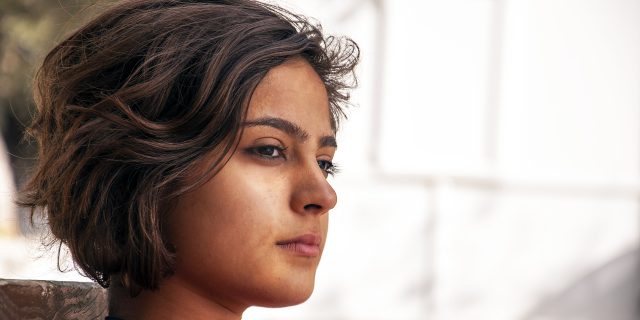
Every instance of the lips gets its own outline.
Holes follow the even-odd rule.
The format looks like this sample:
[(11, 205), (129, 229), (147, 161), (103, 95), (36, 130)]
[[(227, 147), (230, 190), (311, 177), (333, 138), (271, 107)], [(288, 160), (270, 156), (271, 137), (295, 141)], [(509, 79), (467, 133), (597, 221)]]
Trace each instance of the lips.
[(315, 257), (320, 255), (320, 249), (321, 237), (315, 234), (306, 234), (301, 236), (286, 240), (275, 242), (278, 247), (295, 255), (302, 256), (311, 257)]

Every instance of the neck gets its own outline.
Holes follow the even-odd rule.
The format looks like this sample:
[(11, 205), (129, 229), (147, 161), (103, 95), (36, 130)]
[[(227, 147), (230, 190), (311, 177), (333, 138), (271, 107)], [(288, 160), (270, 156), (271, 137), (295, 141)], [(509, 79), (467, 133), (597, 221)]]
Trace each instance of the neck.
[(122, 286), (118, 278), (114, 278), (109, 289), (109, 315), (125, 320), (136, 319), (144, 320), (149, 319), (159, 320), (180, 319), (205, 319), (228, 320), (240, 320), (245, 309), (241, 307), (231, 308), (184, 285), (177, 279), (170, 277), (163, 280), (158, 290), (144, 290), (135, 297), (131, 297), (127, 289)]

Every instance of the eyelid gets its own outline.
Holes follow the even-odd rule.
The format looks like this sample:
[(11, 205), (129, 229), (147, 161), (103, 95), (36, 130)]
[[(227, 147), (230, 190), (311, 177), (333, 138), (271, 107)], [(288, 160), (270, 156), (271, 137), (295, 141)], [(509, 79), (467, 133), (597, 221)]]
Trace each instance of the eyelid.
[(268, 135), (270, 136), (262, 136), (258, 138), (253, 139), (253, 145), (277, 145), (282, 147), (286, 146), (285, 145), (281, 139), (274, 136)]
[(253, 148), (271, 146), (280, 148), (284, 150), (288, 148), (282, 141), (283, 140), (273, 137), (263, 137), (256, 139), (250, 144), (249, 148)]

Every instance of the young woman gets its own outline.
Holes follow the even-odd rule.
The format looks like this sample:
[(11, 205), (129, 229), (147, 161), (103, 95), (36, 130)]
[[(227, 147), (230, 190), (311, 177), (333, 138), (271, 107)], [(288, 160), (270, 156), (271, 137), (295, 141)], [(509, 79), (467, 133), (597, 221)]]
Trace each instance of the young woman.
[(29, 132), (40, 145), (39, 162), (20, 203), (46, 215), (54, 239), (69, 247), (76, 265), (89, 277), (110, 290), (109, 319), (239, 319), (248, 306), (287, 306), (304, 302), (313, 291), (315, 273), (326, 240), (328, 211), (336, 205), (336, 194), (325, 178), (336, 171), (332, 161), (337, 146), (335, 136), (359, 54), (357, 47), (350, 39), (324, 38), (318, 26), (275, 6), (248, 0), (122, 0), (64, 40), (47, 55), (37, 75), (35, 93), (38, 111)]

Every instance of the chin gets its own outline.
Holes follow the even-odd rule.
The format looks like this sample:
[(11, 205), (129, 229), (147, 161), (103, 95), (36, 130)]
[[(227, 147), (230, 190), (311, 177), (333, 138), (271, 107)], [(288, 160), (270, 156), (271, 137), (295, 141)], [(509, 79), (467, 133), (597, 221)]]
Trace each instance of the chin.
[(308, 300), (312, 293), (314, 288), (314, 282), (312, 281), (309, 283), (294, 285), (287, 286), (287, 288), (279, 289), (277, 293), (270, 294), (268, 298), (259, 305), (265, 307), (269, 307), (273, 308), (284, 307), (292, 306), (300, 304)]

